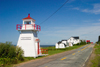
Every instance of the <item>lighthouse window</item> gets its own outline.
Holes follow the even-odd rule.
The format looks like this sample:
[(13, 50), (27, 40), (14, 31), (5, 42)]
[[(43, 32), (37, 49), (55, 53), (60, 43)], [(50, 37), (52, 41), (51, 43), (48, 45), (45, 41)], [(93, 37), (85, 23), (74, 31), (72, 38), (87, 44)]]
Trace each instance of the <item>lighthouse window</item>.
[(29, 21), (25, 22), (23, 23), (25, 24), (31, 24), (31, 22)]

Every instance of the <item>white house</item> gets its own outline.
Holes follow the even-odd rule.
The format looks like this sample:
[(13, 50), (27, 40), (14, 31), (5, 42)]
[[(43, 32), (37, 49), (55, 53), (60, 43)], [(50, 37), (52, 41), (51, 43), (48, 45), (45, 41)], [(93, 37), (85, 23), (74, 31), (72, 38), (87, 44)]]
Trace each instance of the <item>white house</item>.
[(72, 36), (72, 37), (67, 40), (67, 41), (69, 44), (69, 46), (73, 46), (75, 44), (80, 43), (80, 41), (79, 36)]
[(40, 26), (35, 24), (35, 20), (29, 16), (31, 15), (29, 14), (28, 13), (28, 17), (21, 19), (23, 20), (23, 24), (18, 24), (17, 23), (16, 28), (20, 33), (20, 35), (18, 41), (17, 46), (21, 47), (24, 51), (24, 56), (27, 57), (34, 57), (34, 58), (39, 56), (42, 55), (40, 47), (40, 41), (37, 35), (38, 32), (41, 31), (41, 27)]
[(74, 36), (73, 38), (73, 36), (67, 40), (63, 40), (58, 42), (55, 44), (55, 48), (67, 48), (65, 47), (73, 46), (75, 44), (80, 43), (80, 41), (79, 36)]
[(69, 43), (68, 45), (67, 40), (63, 40), (61, 41), (60, 41), (55, 44), (55, 48), (64, 48), (69, 47)]

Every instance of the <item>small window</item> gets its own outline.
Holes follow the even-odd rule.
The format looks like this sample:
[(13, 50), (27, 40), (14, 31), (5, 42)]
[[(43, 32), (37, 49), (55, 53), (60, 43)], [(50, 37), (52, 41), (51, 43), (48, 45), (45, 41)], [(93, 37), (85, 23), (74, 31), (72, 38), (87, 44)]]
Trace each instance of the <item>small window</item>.
[(25, 21), (24, 24), (31, 24), (31, 21)]

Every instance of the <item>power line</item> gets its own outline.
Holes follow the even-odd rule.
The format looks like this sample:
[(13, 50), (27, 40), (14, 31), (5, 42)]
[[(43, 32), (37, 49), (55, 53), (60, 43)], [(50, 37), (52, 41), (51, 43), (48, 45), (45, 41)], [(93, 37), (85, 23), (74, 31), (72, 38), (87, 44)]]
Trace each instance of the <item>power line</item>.
[(68, 0), (60, 7), (52, 14), (46, 19), (42, 22), (41, 21), (40, 25), (44, 23), (45, 22), (57, 12), (70, 0)]

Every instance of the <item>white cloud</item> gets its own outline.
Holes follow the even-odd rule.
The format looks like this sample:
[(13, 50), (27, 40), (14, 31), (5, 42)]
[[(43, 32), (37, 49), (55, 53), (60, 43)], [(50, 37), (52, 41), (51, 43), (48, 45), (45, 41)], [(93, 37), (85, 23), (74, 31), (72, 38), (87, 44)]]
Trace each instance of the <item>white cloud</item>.
[(99, 22), (100, 20), (100, 19), (98, 20)]
[(98, 23), (94, 23), (91, 25), (95, 25), (100, 26), (100, 22)]
[(80, 10), (83, 12), (91, 12), (87, 9), (82, 9), (84, 10)]
[(79, 8), (77, 7), (73, 8), (71, 9), (79, 10)]
[[(92, 24), (90, 26), (86, 26), (74, 28), (75, 27), (71, 28), (73, 27), (54, 27), (53, 30), (47, 31), (42, 31), (40, 32), (41, 36), (44, 36), (42, 37), (41, 37), (41, 43), (46, 43), (47, 40), (48, 44), (54, 44), (59, 41), (63, 39), (68, 39), (72, 36), (80, 36), (81, 39), (89, 39), (94, 42), (96, 42), (98, 38), (100, 32), (99, 28), (100, 30), (100, 26), (97, 24), (100, 24), (100, 23), (96, 23)], [(43, 38), (46, 40), (42, 40)]]
[(77, 7), (71, 9), (79, 10), (83, 12), (92, 13), (96, 14), (100, 14), (100, 4), (93, 4), (93, 9), (81, 9)]
[(85, 20), (82, 22), (94, 22), (94, 20)]
[[(87, 19), (89, 20), (84, 20), (81, 22), (87, 22), (87, 24), (90, 23), (88, 24), (92, 23), (92, 25), (99, 25), (100, 23), (100, 21), (99, 23), (100, 19), (97, 20), (93, 19)], [(97, 23), (94, 23), (95, 22)]]

